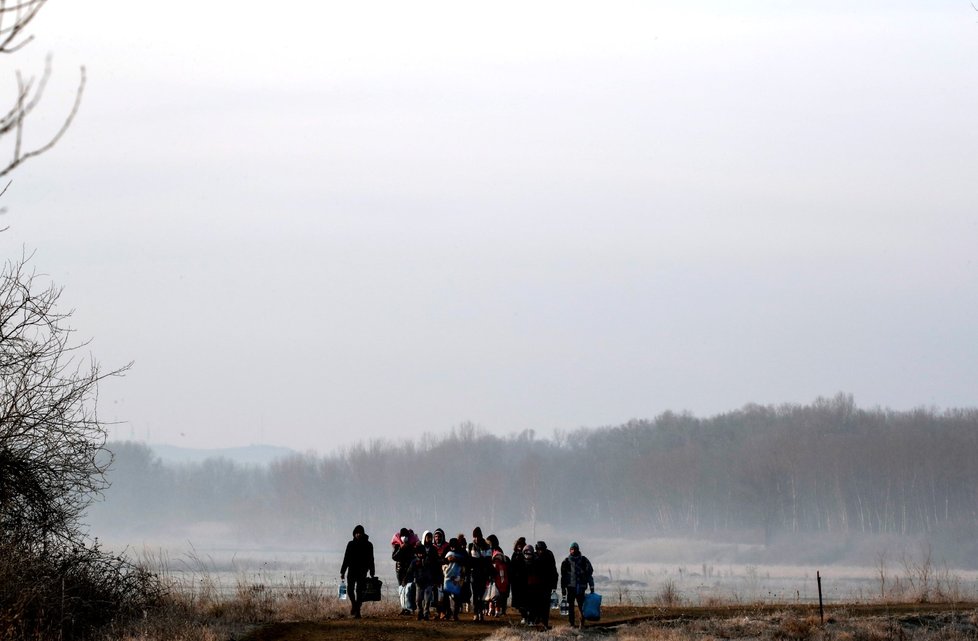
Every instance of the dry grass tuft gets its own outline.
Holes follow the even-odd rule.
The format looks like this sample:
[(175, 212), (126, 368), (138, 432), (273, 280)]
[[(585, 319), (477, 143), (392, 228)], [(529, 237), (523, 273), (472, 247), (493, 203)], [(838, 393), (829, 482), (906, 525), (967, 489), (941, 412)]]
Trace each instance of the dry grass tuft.
[(819, 621), (814, 617), (805, 617), (803, 618), (791, 616), (781, 620), (773, 635), (775, 639), (790, 641), (804, 641), (813, 637), (820, 627)]

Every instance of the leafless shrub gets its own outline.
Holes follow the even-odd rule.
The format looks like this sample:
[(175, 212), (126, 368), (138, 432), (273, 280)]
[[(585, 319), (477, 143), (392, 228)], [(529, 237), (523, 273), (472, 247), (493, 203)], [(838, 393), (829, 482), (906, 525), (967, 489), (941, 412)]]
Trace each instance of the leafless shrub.
[(654, 596), (653, 601), (658, 605), (665, 607), (674, 607), (682, 604), (682, 597), (679, 589), (676, 583), (671, 579), (667, 579), (662, 585), (659, 590)]
[(0, 546), (0, 634), (4, 640), (50, 638), (67, 639), (84, 638), (116, 620), (140, 617), (142, 613), (163, 603), (165, 595), (163, 588), (154, 575), (120, 557), (106, 554), (96, 544), (49, 550), (47, 554), (39, 555), (28, 546), (5, 543)]
[(27, 266), (27, 258), (6, 263), (0, 277), (0, 479), (0, 535), (41, 552), (53, 546), (62, 546), (79, 540), (78, 519), (95, 495), (106, 487), (104, 475), (112, 457), (104, 448), (106, 431), (96, 412), (97, 385), (107, 377), (123, 373), (127, 367), (104, 373), (95, 361), (77, 356), (87, 343), (73, 342), (73, 331), (67, 326), (71, 313), (57, 309), (61, 291), (48, 283)]
[[(4, 638), (54, 637), (68, 639), (84, 635), (115, 618), (134, 614), (158, 600), (162, 591), (156, 577), (121, 557), (102, 552), (97, 542), (87, 541), (79, 520), (90, 501), (106, 486), (104, 474), (112, 457), (104, 449), (106, 431), (95, 410), (99, 382), (126, 369), (103, 373), (94, 361), (77, 356), (86, 343), (76, 343), (68, 324), (71, 314), (58, 309), (60, 291), (27, 267), (25, 258), (6, 263), (0, 276), (0, 552), (2, 579), (0, 583), (0, 622)], [(11, 8), (0, 0), (0, 19)], [(4, 31), (0, 27), (0, 48)]]
[(919, 558), (905, 552), (902, 559), (905, 574), (905, 578), (908, 584), (913, 599), (920, 603), (928, 603), (932, 597), (934, 570), (932, 558), (932, 551), (929, 545), (921, 546)]
[(963, 591), (961, 577), (951, 573), (950, 569), (945, 562), (941, 567), (936, 574), (934, 584), (934, 596), (937, 601), (951, 603), (959, 602), (963, 600)]
[(886, 585), (887, 575), (886, 550), (884, 549), (879, 552), (876, 557), (876, 569), (880, 590), (880, 601), (886, 601)]

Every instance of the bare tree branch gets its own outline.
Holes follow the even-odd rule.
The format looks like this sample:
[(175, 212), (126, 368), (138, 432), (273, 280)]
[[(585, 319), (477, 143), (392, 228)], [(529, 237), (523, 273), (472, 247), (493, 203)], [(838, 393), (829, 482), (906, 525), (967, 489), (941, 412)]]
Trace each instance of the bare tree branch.
[(58, 310), (61, 289), (43, 284), (40, 275), (26, 267), (26, 259), (8, 263), (0, 276), (0, 539), (12, 539), (40, 546), (50, 541), (71, 541), (78, 535), (79, 519), (91, 500), (107, 486), (103, 475), (111, 459), (104, 447), (107, 426), (99, 420), (97, 412), (97, 385), (108, 377), (124, 374), (129, 365), (105, 373), (93, 358), (78, 358), (87, 342), (76, 342), (68, 323), (72, 312)]
[(47, 0), (24, 0), (10, 6), (3, 0), (0, 4), (0, 53), (13, 53), (22, 48), (32, 40), (34, 36), (27, 36), (21, 41), (17, 41), (31, 21), (35, 18), (40, 9), (46, 4)]
[(80, 79), (72, 108), (59, 129), (45, 144), (26, 152), (22, 150), (22, 141), (24, 124), (28, 116), (40, 101), (50, 73), (50, 65), (48, 64), (42, 77), (34, 89), (33, 78), (25, 83), (18, 73), (18, 104), (0, 120), (0, 137), (13, 129), (16, 135), (13, 155), (7, 165), (0, 169), (0, 179), (29, 159), (44, 153), (54, 147), (68, 130), (79, 110), (86, 81), (85, 67), (80, 67)]
[[(12, 156), (6, 165), (0, 166), (0, 177), (5, 176), (26, 161), (48, 151), (60, 140), (72, 123), (79, 109), (86, 80), (85, 68), (81, 67), (80, 80), (73, 105), (58, 131), (44, 143), (25, 151), (24, 133), (25, 123), (42, 99), (51, 73), (51, 61), (50, 56), (46, 60), (43, 74), (38, 78), (25, 79), (18, 71), (17, 76), (17, 93), (12, 107), (0, 117), (0, 137), (10, 134), (14, 136)], [(25, 35), (25, 30), (48, 0), (20, 0), (11, 5), (5, 0), (0, 0), (0, 53), (14, 53), (32, 41), (32, 36)]]

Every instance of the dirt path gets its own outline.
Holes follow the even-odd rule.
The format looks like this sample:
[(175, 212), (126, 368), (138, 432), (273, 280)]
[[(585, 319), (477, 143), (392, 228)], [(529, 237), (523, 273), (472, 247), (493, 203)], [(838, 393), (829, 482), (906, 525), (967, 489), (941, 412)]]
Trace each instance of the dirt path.
[[(243, 641), (412, 641), (422, 639), (449, 641), (480, 641), (496, 631), (516, 625), (518, 616), (481, 622), (421, 622), (402, 617), (381, 615), (357, 620), (346, 618), (328, 620), (272, 623), (253, 630)], [(813, 623), (819, 620), (818, 606), (780, 605), (660, 608), (656, 607), (605, 607), (603, 621), (588, 623), (590, 630), (606, 632), (619, 626), (650, 623), (658, 627), (676, 627), (699, 621), (751, 621), (742, 638), (756, 638), (757, 630), (782, 626), (786, 616)], [(825, 609), (825, 624), (831, 629), (839, 620), (884, 622), (891, 627), (940, 629), (949, 625), (960, 627), (960, 622), (978, 634), (978, 603), (955, 604), (859, 604), (835, 605)], [(551, 622), (557, 630), (567, 625), (563, 618), (554, 617)], [(737, 639), (739, 624), (722, 637)]]
[(256, 630), (245, 639), (249, 641), (411, 641), (421, 639), (430, 639), (446, 641), (475, 641), (483, 639), (499, 628), (509, 626), (509, 621), (475, 622), (419, 622), (397, 617), (370, 617), (359, 620), (343, 619), (314, 622), (294, 622), (270, 624)]

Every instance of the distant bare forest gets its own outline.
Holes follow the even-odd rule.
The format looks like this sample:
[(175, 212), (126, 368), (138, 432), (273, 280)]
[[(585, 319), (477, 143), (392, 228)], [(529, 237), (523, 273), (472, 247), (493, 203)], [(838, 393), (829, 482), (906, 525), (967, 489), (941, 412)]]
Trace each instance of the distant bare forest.
[(109, 443), (116, 458), (105, 500), (91, 511), (95, 531), (143, 537), (192, 522), (221, 523), (240, 541), (316, 543), (345, 540), (354, 523), (365, 523), (379, 541), (402, 525), (461, 531), (478, 524), (488, 531), (504, 531), (535, 521), (576, 535), (620, 538), (677, 536), (757, 544), (775, 550), (788, 542), (815, 541), (822, 561), (845, 559), (847, 550), (866, 540), (926, 540), (948, 561), (969, 568), (978, 556), (978, 409), (898, 411), (856, 408), (851, 396), (841, 395), (807, 405), (749, 406), (709, 418), (668, 412), (652, 420), (634, 420), (620, 426), (560, 433), (544, 439), (528, 431), (502, 439), (465, 424), (445, 435), (398, 443), (372, 442), (327, 455), (296, 455), (265, 466), (243, 466), (220, 458), (192, 464), (164, 465), (146, 445), (129, 442)]

